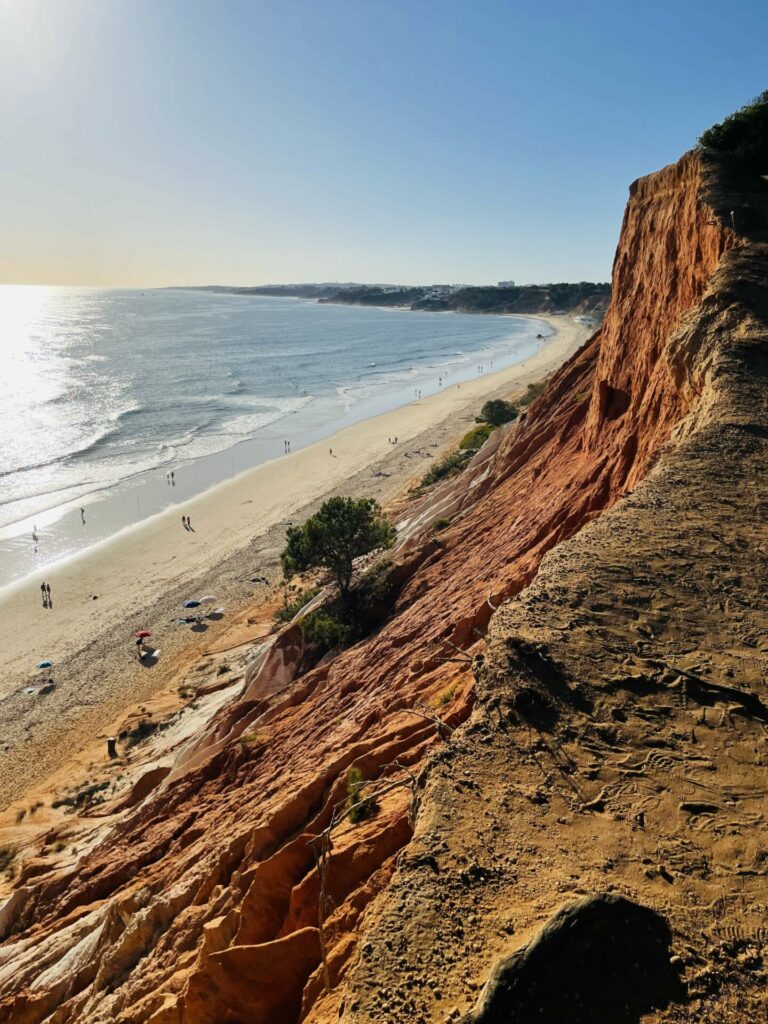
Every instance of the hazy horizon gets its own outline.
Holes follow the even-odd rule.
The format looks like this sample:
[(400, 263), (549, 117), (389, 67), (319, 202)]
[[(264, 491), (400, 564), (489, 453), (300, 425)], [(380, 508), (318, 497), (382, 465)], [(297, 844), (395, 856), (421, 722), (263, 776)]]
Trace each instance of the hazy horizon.
[(461, 3), (362, 5), (346, 0), (212, 3), (201, 0), (0, 0), (0, 103), (4, 160), (0, 166), (0, 215), (5, 243), (0, 252), (0, 284), (129, 288), (346, 281), (410, 284), (608, 280), (629, 183), (680, 156), (707, 127), (763, 89), (762, 54), (768, 11), (743, 0), (730, 5), (727, 19), (715, 2), (648, 3), (639, 18), (635, 4), (594, 2), (578, 10), (559, 0), (546, 6), (485, 0), (470, 8)]

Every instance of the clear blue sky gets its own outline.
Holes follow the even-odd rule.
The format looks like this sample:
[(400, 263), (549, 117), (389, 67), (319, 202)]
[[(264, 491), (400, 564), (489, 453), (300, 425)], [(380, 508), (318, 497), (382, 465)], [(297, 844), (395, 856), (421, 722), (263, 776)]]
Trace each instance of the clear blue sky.
[(768, 86), (764, 72), (768, 47), (768, 5), (758, 0), (598, 0), (524, 0), (250, 0), (0, 0), (0, 282), (138, 285), (334, 280), (429, 282), (547, 281), (608, 278), (628, 185), (633, 179), (677, 158), (711, 124)]

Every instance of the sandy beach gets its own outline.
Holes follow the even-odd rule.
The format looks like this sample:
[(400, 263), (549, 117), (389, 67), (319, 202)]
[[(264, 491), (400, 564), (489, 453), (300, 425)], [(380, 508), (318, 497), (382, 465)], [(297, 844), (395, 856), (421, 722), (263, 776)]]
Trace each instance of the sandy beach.
[[(273, 584), (279, 576), (279, 555), (288, 521), (300, 522), (331, 493), (373, 496), (385, 504), (422, 475), (433, 457), (467, 428), (485, 398), (506, 394), (553, 371), (581, 345), (591, 331), (571, 317), (542, 317), (556, 330), (536, 355), (519, 364), (446, 389), (427, 398), (347, 428), (327, 440), (245, 472), (168, 511), (141, 522), (67, 560), (0, 592), (0, 611), (4, 623), (0, 678), (4, 725), (0, 746), (0, 807), (55, 770), (97, 736), (122, 711), (175, 682), (248, 609), (261, 604), (271, 588), (252, 579), (263, 576)], [(226, 609), (225, 617), (197, 632), (176, 623), (184, 599), (212, 593)], [(44, 658), (54, 661), (55, 691), (43, 696), (23, 692), (36, 679), (36, 663)], [(161, 656), (147, 667), (138, 662), (132, 637), (136, 629), (150, 629)], [(53, 608), (42, 608), (39, 587), (43, 577), (51, 586)], [(181, 515), (190, 516), (193, 532), (183, 529)]]

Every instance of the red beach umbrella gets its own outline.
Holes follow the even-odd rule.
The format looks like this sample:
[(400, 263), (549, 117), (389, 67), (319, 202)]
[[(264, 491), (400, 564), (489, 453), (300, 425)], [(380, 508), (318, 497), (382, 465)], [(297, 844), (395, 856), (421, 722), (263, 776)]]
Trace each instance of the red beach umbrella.
[(152, 632), (147, 630), (141, 630), (135, 632), (135, 638), (140, 639), (147, 638), (152, 636)]

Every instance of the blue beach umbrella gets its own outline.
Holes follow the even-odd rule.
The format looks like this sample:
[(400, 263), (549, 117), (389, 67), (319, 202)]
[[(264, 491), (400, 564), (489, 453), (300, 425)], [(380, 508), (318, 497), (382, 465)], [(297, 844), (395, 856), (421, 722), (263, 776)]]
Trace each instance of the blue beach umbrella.
[(183, 607), (188, 608), (194, 608), (200, 606), (200, 601), (193, 599), (189, 599), (183, 603)]
[(39, 663), (35, 666), (39, 669), (47, 669), (53, 667), (53, 662), (49, 660), (44, 660)]

